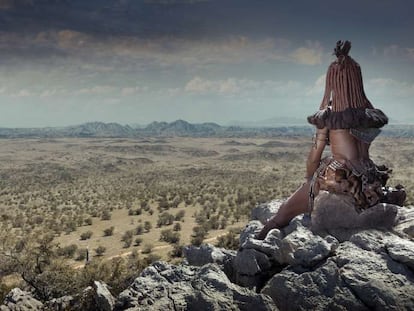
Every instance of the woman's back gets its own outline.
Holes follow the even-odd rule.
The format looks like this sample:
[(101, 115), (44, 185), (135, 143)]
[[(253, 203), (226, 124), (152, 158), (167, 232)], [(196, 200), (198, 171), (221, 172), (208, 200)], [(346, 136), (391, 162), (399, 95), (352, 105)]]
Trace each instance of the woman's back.
[(351, 134), (349, 129), (336, 129), (329, 131), (329, 137), (331, 152), (335, 160), (340, 162), (344, 162), (348, 161), (352, 163), (353, 162), (358, 162), (362, 160), (369, 160), (369, 144), (363, 142), (355, 137)]

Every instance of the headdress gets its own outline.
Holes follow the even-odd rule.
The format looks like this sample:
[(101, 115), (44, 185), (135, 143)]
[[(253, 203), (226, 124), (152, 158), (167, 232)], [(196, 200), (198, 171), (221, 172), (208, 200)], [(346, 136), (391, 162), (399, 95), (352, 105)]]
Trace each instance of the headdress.
[(364, 91), (361, 70), (359, 64), (351, 58), (348, 54), (351, 48), (351, 42), (347, 41), (338, 41), (334, 50), (337, 59), (329, 66), (326, 76), (325, 92), (318, 112), (313, 115), (308, 117), (308, 122), (315, 125), (319, 128), (329, 127), (329, 129), (352, 128), (379, 128), (388, 123), (388, 119), (384, 113), (379, 109), (375, 109), (367, 98)]

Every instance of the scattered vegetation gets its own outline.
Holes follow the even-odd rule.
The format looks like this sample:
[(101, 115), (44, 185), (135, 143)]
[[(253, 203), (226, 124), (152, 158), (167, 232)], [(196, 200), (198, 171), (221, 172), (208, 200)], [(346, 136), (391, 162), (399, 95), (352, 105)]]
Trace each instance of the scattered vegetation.
[[(101, 279), (109, 284), (115, 292), (122, 289), (149, 263), (158, 258), (178, 261), (182, 255), (182, 246), (191, 243), (198, 246), (207, 239), (218, 236), (217, 246), (238, 249), (239, 227), (245, 223), (254, 205), (275, 198), (286, 197), (297, 188), (303, 177), (307, 152), (311, 142), (308, 138), (286, 137), (282, 139), (236, 138), (229, 140), (217, 138), (169, 138), (159, 142), (149, 139), (140, 141), (135, 139), (60, 139), (2, 140), (0, 168), (0, 276), (20, 275), (16, 282), (24, 282), (41, 299), (72, 293), (88, 285), (91, 280)], [(408, 194), (407, 205), (414, 204), (414, 168), (409, 165), (413, 159), (414, 142), (409, 139), (389, 139), (380, 137), (371, 146), (371, 156), (376, 163), (388, 165), (394, 171), (389, 185), (404, 184)], [(11, 285), (1, 278), (0, 283), (0, 299)], [(73, 270), (73, 266), (83, 265), (88, 257), (89, 263), (84, 268)], [(107, 259), (126, 252), (133, 252), (129, 256)]]

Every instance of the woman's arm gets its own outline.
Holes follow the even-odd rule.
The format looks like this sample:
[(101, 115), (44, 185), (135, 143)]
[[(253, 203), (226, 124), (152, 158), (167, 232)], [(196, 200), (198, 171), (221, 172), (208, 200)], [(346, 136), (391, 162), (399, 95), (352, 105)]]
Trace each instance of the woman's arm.
[(306, 179), (309, 181), (319, 166), (322, 154), (325, 147), (327, 143), (329, 138), (328, 135), (328, 131), (327, 127), (322, 129), (317, 129), (314, 138), (314, 143), (312, 146), (308, 156), (306, 168)]

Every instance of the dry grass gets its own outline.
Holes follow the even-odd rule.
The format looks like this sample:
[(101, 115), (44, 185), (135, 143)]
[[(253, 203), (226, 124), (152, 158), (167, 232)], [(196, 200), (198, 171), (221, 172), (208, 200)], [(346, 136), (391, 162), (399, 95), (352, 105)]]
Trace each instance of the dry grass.
[[(217, 230), (210, 229), (207, 238), (213, 238), (226, 232), (231, 227), (242, 226), (246, 221), (250, 210), (256, 203), (289, 195), (300, 183), (304, 174), (306, 154), (311, 144), (309, 138), (288, 138), (258, 139), (180, 138), (150, 139), (58, 139), (54, 140), (20, 139), (2, 140), (0, 146), (0, 206), (1, 222), (18, 236), (39, 227), (55, 232), (57, 241), (62, 246), (73, 244), (93, 250), (100, 245), (106, 248), (104, 256), (108, 258), (139, 249), (149, 243), (155, 247), (154, 252), (166, 258), (171, 246), (159, 241), (160, 231), (174, 226), (156, 227), (160, 203), (163, 199), (169, 206), (165, 210), (175, 216), (180, 209), (185, 211), (180, 233), (180, 243), (189, 244), (194, 228), (197, 224), (195, 215), (205, 212), (204, 221), (214, 216), (227, 220), (227, 227)], [(402, 183), (408, 188), (408, 204), (414, 203), (413, 182), (414, 169), (411, 165), (414, 155), (414, 141), (407, 139), (395, 139), (379, 138), (371, 148), (372, 158), (379, 164), (386, 164), (395, 170), (390, 184)], [(126, 231), (134, 229), (148, 220), (153, 226), (149, 232), (138, 236), (143, 240), (140, 246), (123, 247), (122, 236)], [(150, 208), (137, 215), (129, 215), (128, 210), (139, 210), (143, 201), (148, 202)], [(90, 240), (81, 241), (79, 235), (89, 230), (93, 233)], [(114, 226), (114, 235), (103, 237), (103, 230)], [(100, 220), (103, 212), (110, 212), (111, 220)], [(84, 225), (87, 218), (92, 218), (92, 225)]]

